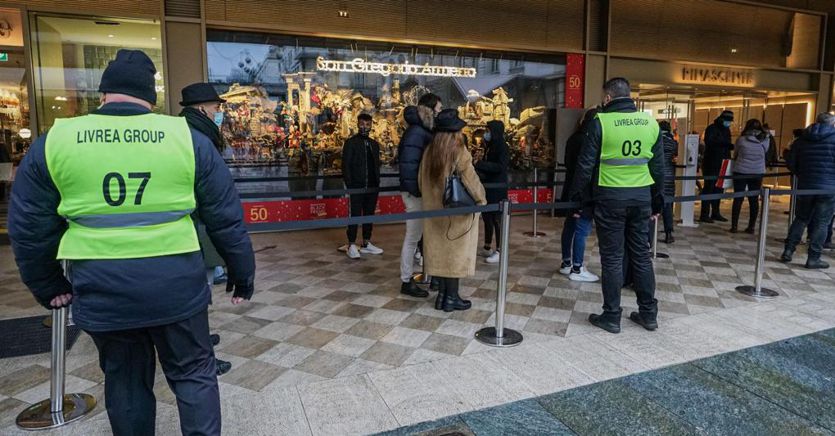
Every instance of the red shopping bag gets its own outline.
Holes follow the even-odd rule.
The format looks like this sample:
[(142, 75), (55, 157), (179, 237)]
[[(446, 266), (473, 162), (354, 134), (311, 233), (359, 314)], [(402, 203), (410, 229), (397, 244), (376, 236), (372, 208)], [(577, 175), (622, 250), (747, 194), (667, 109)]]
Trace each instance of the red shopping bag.
[(716, 180), (715, 187), (719, 189), (728, 189), (732, 187), (732, 179), (728, 178), (733, 175), (732, 170), (733, 162), (729, 159), (724, 159), (719, 173), (719, 178)]

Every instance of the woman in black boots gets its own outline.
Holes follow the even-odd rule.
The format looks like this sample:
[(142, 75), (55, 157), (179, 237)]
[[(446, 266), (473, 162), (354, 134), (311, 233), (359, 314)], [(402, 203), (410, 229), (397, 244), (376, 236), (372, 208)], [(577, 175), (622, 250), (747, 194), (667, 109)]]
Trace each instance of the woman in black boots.
[(675, 180), (676, 170), (675, 166), (678, 153), (678, 143), (675, 139), (669, 121), (660, 121), (659, 125), (662, 136), (664, 157), (664, 173), (663, 192), (664, 200), (663, 219), (665, 235), (664, 243), (670, 244), (674, 242), (673, 231), (674, 231), (673, 214), (673, 200), (675, 196)]

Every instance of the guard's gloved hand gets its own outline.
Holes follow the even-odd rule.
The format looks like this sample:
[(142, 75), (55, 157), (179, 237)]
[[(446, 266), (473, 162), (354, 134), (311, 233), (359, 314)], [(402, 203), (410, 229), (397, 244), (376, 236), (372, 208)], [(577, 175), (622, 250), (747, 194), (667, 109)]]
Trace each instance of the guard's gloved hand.
[(663, 196), (657, 196), (657, 195), (653, 197), (652, 202), (652, 214), (654, 215), (658, 215), (662, 214), (664, 206), (664, 201)]
[(254, 293), (254, 279), (250, 278), (247, 280), (239, 280), (235, 277), (229, 274), (226, 290), (227, 293), (233, 293), (232, 298), (241, 298), (245, 300), (250, 300)]

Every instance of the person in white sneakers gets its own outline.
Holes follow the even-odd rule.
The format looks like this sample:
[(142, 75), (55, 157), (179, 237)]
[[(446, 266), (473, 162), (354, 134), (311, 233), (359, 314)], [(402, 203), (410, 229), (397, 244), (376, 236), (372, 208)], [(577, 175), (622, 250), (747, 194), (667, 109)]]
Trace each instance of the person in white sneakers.
[[(483, 158), (474, 165), (482, 184), (501, 184), (505, 186), (486, 188), (486, 197), (488, 204), (496, 203), (508, 199), (508, 191), (507, 187), (509, 162), (509, 151), (505, 136), (505, 125), (500, 121), (495, 120), (487, 122), (487, 130), (484, 134), (483, 139), (485, 150)], [(496, 264), (500, 262), (501, 218), (501, 212), (482, 212), (482, 218), (484, 222), (485, 234), (484, 244), (481, 253), (486, 258), (485, 262), (489, 264)], [(491, 250), (494, 234), (496, 250)]]
[[(343, 146), (342, 159), (342, 167), (343, 179), (347, 189), (367, 189), (373, 191), (380, 187), (380, 147), (377, 142), (369, 137), (373, 121), (369, 114), (363, 113), (358, 116), (357, 120), (359, 133), (346, 140)], [(373, 245), (371, 241), (373, 227), (371, 223), (362, 224), (363, 242), (359, 248), (356, 244), (358, 225), (349, 225), (347, 229), (348, 248), (346, 253), (350, 259), (359, 259), (361, 254), (382, 254), (383, 250)], [(350, 216), (371, 216), (375, 213), (379, 192), (364, 192), (350, 195)]]

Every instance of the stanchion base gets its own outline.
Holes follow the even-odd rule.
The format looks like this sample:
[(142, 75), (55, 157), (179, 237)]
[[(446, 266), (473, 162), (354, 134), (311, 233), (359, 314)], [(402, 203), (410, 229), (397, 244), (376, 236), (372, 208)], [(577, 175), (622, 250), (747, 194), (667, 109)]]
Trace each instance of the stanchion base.
[(56, 428), (80, 419), (85, 416), (95, 408), (96, 404), (96, 399), (88, 394), (76, 393), (64, 395), (63, 407), (63, 411), (54, 413), (50, 412), (51, 400), (47, 399), (33, 405), (26, 409), (17, 416), (16, 421), (17, 426), (24, 430), (38, 430)]
[(779, 293), (773, 290), (761, 287), (758, 294), (754, 286), (743, 285), (735, 287), (736, 291), (748, 296), (763, 299), (772, 299), (778, 297)]
[(664, 259), (666, 259), (670, 257), (669, 255), (665, 253), (658, 252), (655, 254), (655, 258)]
[(431, 283), (431, 277), (427, 274), (419, 273), (415, 273), (412, 277), (414, 281), (418, 284), (426, 285)]
[(487, 345), (497, 347), (510, 347), (518, 345), (523, 341), (523, 337), (521, 333), (512, 329), (504, 328), (503, 337), (499, 338), (496, 335), (496, 327), (485, 327), (475, 333), (475, 339)]
[(537, 232), (527, 231), (529, 232), (524, 232), (524, 235), (527, 236), (537, 238), (546, 236), (546, 234), (542, 232)]

